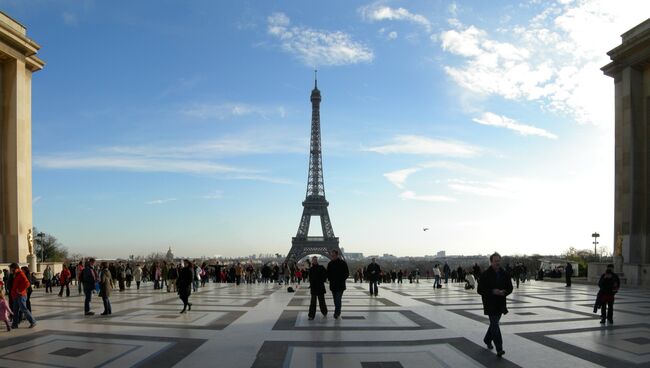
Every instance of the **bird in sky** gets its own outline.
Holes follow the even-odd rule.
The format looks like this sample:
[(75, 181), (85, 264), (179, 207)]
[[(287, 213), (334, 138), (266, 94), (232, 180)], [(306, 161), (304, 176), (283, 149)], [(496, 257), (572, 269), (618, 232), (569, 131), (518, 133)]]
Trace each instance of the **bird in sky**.
[(427, 231), (430, 229), (428, 227), (424, 227), (423, 230), (423, 231)]

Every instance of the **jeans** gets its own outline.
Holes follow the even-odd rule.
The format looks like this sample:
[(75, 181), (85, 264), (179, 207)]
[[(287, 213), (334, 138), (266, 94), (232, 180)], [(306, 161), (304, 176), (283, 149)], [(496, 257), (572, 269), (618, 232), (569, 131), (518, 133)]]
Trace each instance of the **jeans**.
[(613, 306), (614, 302), (613, 300), (608, 302), (603, 302), (601, 305), (601, 319), (604, 320), (606, 319), (610, 321), (610, 322), (613, 321)]
[(91, 297), (94, 289), (84, 287), (85, 300), (84, 303), (84, 313), (86, 313), (90, 312), (90, 307)]
[(503, 344), (502, 337), (499, 325), (500, 317), (501, 319), (502, 314), (495, 315), (489, 315), (490, 324), (483, 341), (487, 344), (494, 342), (497, 352), (503, 350)]
[(335, 308), (334, 314), (335, 318), (339, 316), (341, 314), (342, 296), (344, 291), (342, 290), (338, 290), (336, 291), (332, 291), (332, 295)]
[(18, 296), (17, 298), (13, 298), (13, 311), (14, 315), (12, 325), (13, 328), (17, 328), (19, 323), (21, 319), (21, 312), (30, 324), (35, 324), (36, 322), (33, 317), (31, 313), (27, 308), (26, 303), (26, 296)]
[(324, 294), (313, 295), (312, 293), (309, 309), (308, 315), (311, 319), (315, 316), (316, 310), (316, 301), (318, 298), (318, 302), (320, 309), (321, 313), (325, 316), (328, 312), (325, 300)]
[(112, 314), (112, 311), (110, 301), (108, 297), (102, 297), (102, 299), (104, 306), (104, 314)]
[(378, 292), (378, 287), (377, 285), (378, 281), (376, 280), (372, 280), (370, 281), (369, 282), (369, 292), (371, 296), (373, 295), (377, 296)]
[(69, 297), (70, 295), (70, 293), (69, 282), (65, 282), (67, 283), (61, 284), (61, 286), (60, 291), (58, 295), (61, 296), (63, 295), (63, 291), (65, 287), (66, 292), (66, 296)]
[(438, 285), (442, 285), (441, 284), (440, 276), (436, 275), (435, 278), (434, 284), (434, 288), (436, 288)]

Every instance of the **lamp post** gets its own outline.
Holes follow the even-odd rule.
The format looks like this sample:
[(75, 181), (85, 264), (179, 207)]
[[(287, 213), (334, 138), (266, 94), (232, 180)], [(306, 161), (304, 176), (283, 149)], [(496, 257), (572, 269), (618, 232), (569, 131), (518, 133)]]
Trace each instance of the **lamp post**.
[(601, 236), (596, 232), (592, 234), (592, 236), (594, 239), (593, 243), (594, 245), (594, 257), (596, 257), (596, 253), (597, 253), (596, 249), (598, 242), (597, 238)]
[(43, 239), (45, 234), (43, 232), (39, 232), (37, 235), (37, 236), (39, 239), (39, 243), (41, 250), (41, 263), (45, 262), (44, 261), (44, 248)]

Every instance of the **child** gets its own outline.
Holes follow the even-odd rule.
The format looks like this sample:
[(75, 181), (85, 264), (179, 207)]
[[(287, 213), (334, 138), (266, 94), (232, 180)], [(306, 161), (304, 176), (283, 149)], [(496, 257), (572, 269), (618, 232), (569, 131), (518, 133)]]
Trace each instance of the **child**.
[(9, 322), (9, 317), (14, 315), (10, 308), (5, 298), (4, 291), (3, 289), (0, 289), (0, 318), (6, 325), (7, 331), (11, 331), (11, 328)]

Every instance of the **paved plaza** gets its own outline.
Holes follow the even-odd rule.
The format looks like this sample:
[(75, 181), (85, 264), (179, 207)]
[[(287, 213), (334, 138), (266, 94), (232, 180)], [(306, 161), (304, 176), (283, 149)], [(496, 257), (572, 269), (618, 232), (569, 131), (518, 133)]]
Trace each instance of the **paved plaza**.
[(287, 293), (286, 288), (271, 284), (239, 285), (210, 283), (192, 295), (193, 308), (189, 313), (180, 315), (181, 303), (175, 294), (153, 290), (151, 282), (138, 291), (134, 287), (122, 293), (115, 291), (112, 297), (113, 315), (109, 317), (99, 316), (102, 307), (100, 298), (93, 297), (93, 309), (98, 315), (82, 317), (83, 299), (74, 288), (71, 298), (61, 298), (37, 288), (32, 296), (32, 307), (39, 325), (29, 330), (25, 321), (18, 330), (0, 333), (0, 367), (157, 367), (179, 366), (340, 368), (487, 367), (650, 367), (650, 290), (624, 289), (619, 293), (615, 308), (614, 325), (600, 326), (598, 316), (592, 310), (596, 287), (589, 285), (575, 285), (566, 289), (562, 283), (532, 281), (521, 285), (509, 298), (509, 313), (501, 320), (506, 355), (500, 359), (481, 342), (488, 322), (482, 311), (480, 296), (473, 290), (464, 290), (463, 284), (447, 284), (445, 288), (434, 290), (430, 281), (423, 280), (417, 284), (381, 284), (378, 297), (370, 297), (364, 285), (349, 282), (344, 298), (342, 319), (333, 320), (331, 294), (327, 294), (330, 313), (326, 318), (306, 319), (310, 291), (303, 285), (294, 293)]

